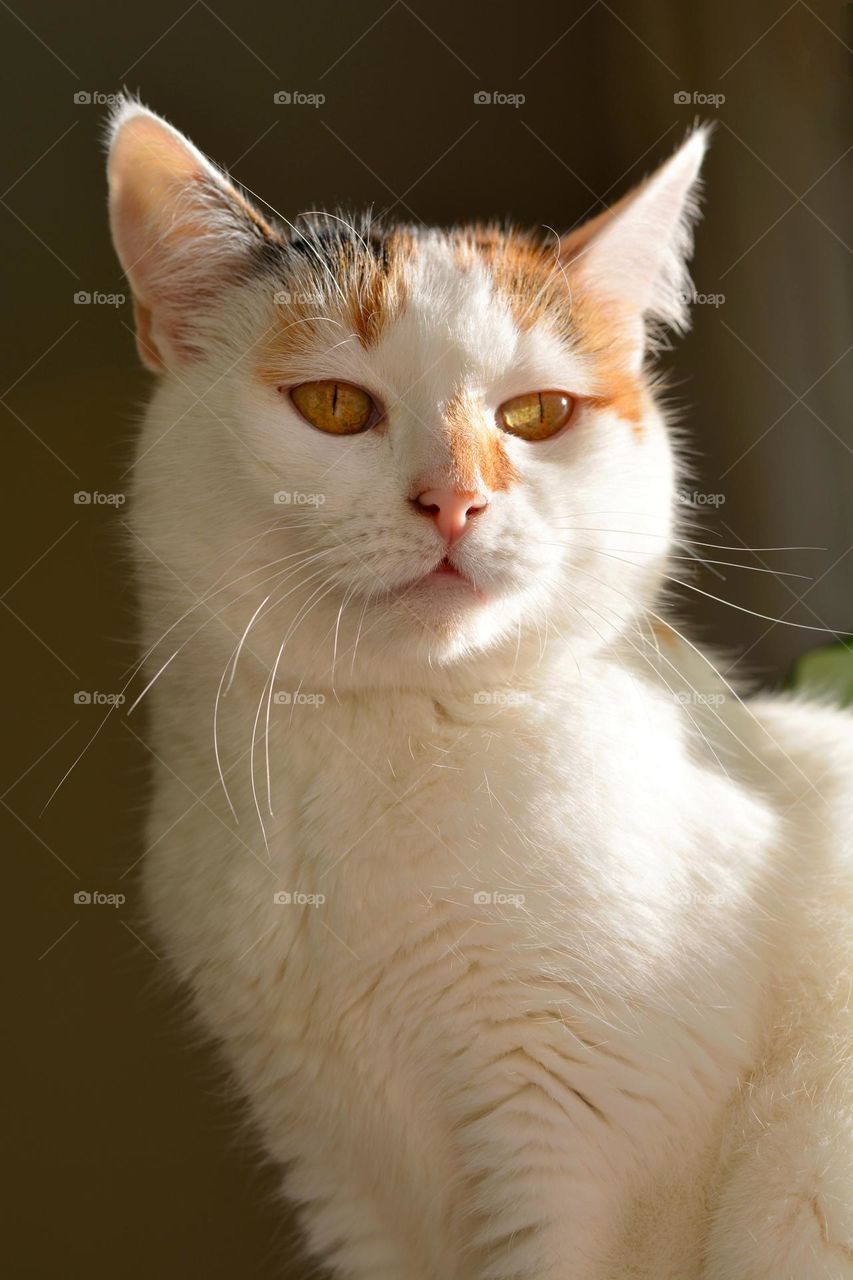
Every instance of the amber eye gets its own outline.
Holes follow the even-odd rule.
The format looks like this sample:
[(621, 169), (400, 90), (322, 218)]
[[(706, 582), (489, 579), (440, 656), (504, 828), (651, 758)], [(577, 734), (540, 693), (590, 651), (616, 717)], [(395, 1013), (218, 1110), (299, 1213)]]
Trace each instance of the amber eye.
[(374, 401), (362, 388), (343, 382), (327, 380), (300, 384), (290, 390), (290, 397), (301, 416), (310, 424), (318, 429), (328, 433), (343, 435), (358, 433), (371, 426), (378, 416)]
[(571, 416), (574, 405), (572, 398), (563, 392), (544, 391), (524, 394), (505, 402), (498, 410), (498, 424), (506, 431), (529, 441), (540, 441), (552, 436), (566, 424)]

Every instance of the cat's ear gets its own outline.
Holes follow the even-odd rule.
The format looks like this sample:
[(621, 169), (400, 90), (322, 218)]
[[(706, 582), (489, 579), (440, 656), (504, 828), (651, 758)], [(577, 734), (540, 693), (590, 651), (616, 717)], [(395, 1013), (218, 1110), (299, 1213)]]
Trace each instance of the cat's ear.
[(561, 259), (579, 285), (596, 297), (615, 303), (630, 321), (640, 358), (648, 323), (681, 331), (688, 327), (691, 286), (687, 265), (693, 246), (692, 225), (698, 213), (699, 173), (709, 139), (709, 128), (696, 129), (673, 156), (642, 183), (607, 210), (562, 238)]
[(145, 365), (156, 371), (197, 358), (203, 349), (199, 320), (229, 284), (242, 278), (251, 266), (253, 252), (276, 234), (236, 187), (187, 140), (166, 122), (136, 102), (123, 101), (113, 117), (110, 128), (108, 165), (110, 220), (115, 248), (133, 293), (138, 350)]

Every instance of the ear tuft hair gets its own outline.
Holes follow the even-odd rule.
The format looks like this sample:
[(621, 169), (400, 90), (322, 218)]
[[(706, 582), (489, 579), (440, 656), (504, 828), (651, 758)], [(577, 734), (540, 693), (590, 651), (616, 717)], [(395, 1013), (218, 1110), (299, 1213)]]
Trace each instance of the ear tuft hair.
[(240, 280), (251, 265), (253, 251), (277, 235), (235, 185), (175, 128), (135, 99), (124, 95), (112, 114), (108, 125), (110, 206), (110, 220), (116, 251), (133, 290), (140, 356), (151, 369), (199, 356), (198, 321), (229, 285)]
[(712, 129), (705, 125), (695, 128), (672, 157), (608, 211), (563, 238), (563, 260), (584, 288), (643, 320), (647, 326), (684, 332), (689, 326), (689, 307), (692, 285), (687, 265), (693, 249), (693, 227), (698, 216), (701, 188), (700, 171)]

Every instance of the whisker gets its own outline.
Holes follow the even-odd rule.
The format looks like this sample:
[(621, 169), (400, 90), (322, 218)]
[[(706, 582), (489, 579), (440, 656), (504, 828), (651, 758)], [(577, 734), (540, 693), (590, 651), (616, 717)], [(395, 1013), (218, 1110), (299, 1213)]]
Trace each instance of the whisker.
[[(690, 555), (685, 556), (668, 553), (666, 559), (670, 561), (675, 560), (707, 566), (714, 565), (767, 574), (776, 577), (793, 577), (810, 581), (814, 580), (813, 575), (803, 574), (791, 571), (775, 570), (769, 568)], [(561, 546), (567, 549), (575, 548), (603, 555), (634, 567), (646, 568), (646, 564), (623, 559), (616, 553), (621, 552), (626, 554), (645, 555), (657, 554), (633, 548), (600, 548), (578, 543), (569, 543), (564, 541), (552, 542), (540, 541), (539, 545)]]
[[(272, 668), (269, 683), (269, 690), (266, 701), (265, 736), (265, 753), (267, 797), (270, 816), (274, 816), (271, 798), (271, 777), (269, 747), (269, 727), (271, 706), (276, 676), (287, 642), (315, 604), (332, 590), (336, 584), (327, 577), (312, 593), (297, 613), (282, 641)], [(317, 600), (318, 591), (322, 593)]]
[[(225, 609), (231, 607), (257, 588), (274, 579), (297, 571), (307, 562), (304, 560), (298, 564), (278, 571), (250, 587), (232, 600), (227, 602), (220, 610), (210, 610), (208, 600), (200, 599), (188, 609), (181, 616), (146, 653), (136, 665), (129, 681), (128, 686), (147, 659), (172, 630), (199, 607), (203, 606), (209, 608), (210, 616), (193, 631), (178, 647), (149, 682), (128, 709), (127, 715), (131, 714), (142, 699), (174, 659), (199, 632), (208, 626), (210, 622), (220, 618)], [(245, 579), (275, 564), (294, 557), (289, 555), (244, 575), (212, 594), (217, 595)], [(334, 548), (328, 548), (326, 552), (320, 553), (297, 552), (292, 554), (305, 556), (331, 553)]]
[[(649, 610), (650, 615), (669, 628), (699, 657), (706, 663), (750, 719), (763, 734), (779, 751), (812, 791), (820, 798), (820, 794), (813, 782), (803, 770), (790, 756), (767, 728), (758, 719), (747, 704), (705, 654), (673, 625)], [(747, 747), (749, 754), (779, 782), (787, 790), (793, 794), (793, 789), (779, 777), (779, 775)], [(829, 830), (828, 824), (806, 804), (806, 808), (810, 814), (818, 820), (825, 829)]]
[(827, 548), (818, 546), (783, 546), (753, 547), (745, 545), (731, 545), (685, 538), (668, 532), (660, 533), (644, 530), (615, 528), (598, 526), (590, 527), (567, 525), (559, 519), (551, 522), (569, 532), (619, 533), (631, 536), (659, 538), (682, 546), (699, 546), (719, 551), (759, 552), (812, 551), (826, 552)]
[(824, 626), (817, 626), (790, 621), (784, 618), (776, 618), (734, 603), (704, 590), (692, 584), (665, 574), (667, 580), (677, 585), (684, 587), (710, 599), (746, 614), (779, 625), (788, 626), (797, 629), (803, 629), (837, 637), (849, 635), (850, 627), (837, 629)]
[[(762, 724), (727, 680), (706, 655), (672, 624), (658, 615), (651, 608), (643, 611), (674, 632), (709, 668), (720, 681), (738, 704), (770, 742), (777, 748), (815, 794), (819, 794), (813, 783), (775, 739), (768, 729)], [(720, 723), (761, 767), (771, 774), (781, 786), (793, 794), (793, 789), (735, 733), (714, 708), (709, 708)], [(586, 570), (580, 572), (589, 577), (599, 585), (611, 590), (632, 604), (630, 597), (611, 584), (604, 583)]]

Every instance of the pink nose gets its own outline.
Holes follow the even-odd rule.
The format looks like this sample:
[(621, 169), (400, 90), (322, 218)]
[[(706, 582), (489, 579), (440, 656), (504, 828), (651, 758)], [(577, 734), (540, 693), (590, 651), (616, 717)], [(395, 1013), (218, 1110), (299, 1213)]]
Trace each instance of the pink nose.
[(488, 505), (488, 499), (480, 494), (452, 489), (433, 489), (420, 493), (415, 500), (415, 505), (434, 520), (439, 532), (450, 547), (463, 533), (470, 518)]

